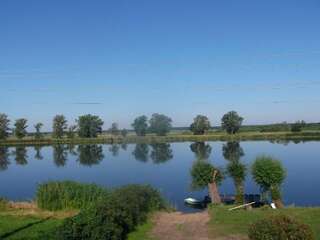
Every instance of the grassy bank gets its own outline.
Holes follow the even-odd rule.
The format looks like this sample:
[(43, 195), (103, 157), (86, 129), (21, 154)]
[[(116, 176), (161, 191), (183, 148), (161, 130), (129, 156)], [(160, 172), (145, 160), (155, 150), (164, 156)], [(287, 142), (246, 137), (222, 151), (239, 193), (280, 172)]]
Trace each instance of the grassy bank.
[(320, 208), (312, 208), (290, 207), (283, 209), (279, 210), (265, 209), (255, 209), (251, 211), (240, 210), (236, 211), (228, 211), (229, 206), (215, 206), (211, 207), (209, 211), (211, 219), (209, 225), (209, 231), (211, 236), (216, 237), (236, 236), (240, 239), (246, 239), (247, 234), (249, 226), (256, 221), (266, 217), (279, 214), (283, 214), (294, 217), (296, 219), (310, 226), (315, 234), (317, 240), (320, 240)]
[(282, 141), (280, 140), (289, 141), (301, 141), (320, 140), (320, 131), (306, 131), (297, 133), (289, 132), (242, 132), (233, 135), (229, 135), (223, 132), (211, 132), (205, 135), (193, 135), (188, 132), (181, 133), (171, 133), (166, 136), (158, 136), (150, 134), (141, 137), (132, 134), (125, 137), (106, 135), (101, 135), (96, 138), (78, 138), (78, 137), (70, 139), (66, 138), (60, 139), (56, 139), (49, 137), (38, 139), (27, 137), (22, 139), (18, 139), (13, 137), (0, 141), (0, 145), (10, 146), (23, 145), (40, 145), (63, 144), (101, 144), (124, 143), (150, 143), (165, 142), (206, 141), (235, 141), (233, 140), (242, 141), (259, 140)]

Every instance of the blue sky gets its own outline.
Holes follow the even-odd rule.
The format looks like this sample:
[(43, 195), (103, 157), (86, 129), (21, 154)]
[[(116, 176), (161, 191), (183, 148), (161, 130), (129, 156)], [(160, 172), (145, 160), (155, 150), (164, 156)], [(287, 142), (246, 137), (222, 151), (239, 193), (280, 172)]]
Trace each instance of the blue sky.
[(318, 0), (247, 1), (229, 0), (221, 1), (207, 0), (197, 1), (163, 0), (159, 1), (149, 0), (97, 0), (93, 1), (71, 0), (66, 1), (0, 0), (0, 112), (7, 113), (12, 120), (22, 117), (29, 119), (31, 127), (37, 121), (45, 122), (45, 128), (50, 129), (52, 116), (61, 112), (71, 121), (81, 114), (91, 113), (99, 115), (105, 122), (105, 129), (115, 120), (122, 127), (129, 127), (135, 116), (142, 114), (150, 115), (156, 111), (172, 117), (174, 126), (188, 126), (196, 114), (206, 114), (211, 120), (213, 125), (220, 125), (221, 115), (230, 110), (236, 110), (244, 117), (247, 124), (256, 124), (300, 120), (320, 122), (320, 29), (320, 4)]

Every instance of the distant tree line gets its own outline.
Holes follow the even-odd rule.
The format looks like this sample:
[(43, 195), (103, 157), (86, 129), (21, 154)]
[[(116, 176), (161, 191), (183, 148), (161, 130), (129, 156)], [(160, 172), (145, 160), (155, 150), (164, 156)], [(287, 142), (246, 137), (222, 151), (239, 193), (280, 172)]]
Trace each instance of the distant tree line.
[[(102, 133), (102, 127), (104, 123), (99, 116), (88, 114), (80, 116), (76, 119), (76, 125), (69, 125), (64, 115), (58, 114), (53, 118), (52, 127), (52, 137), (59, 139), (64, 137), (73, 138), (77, 135), (82, 138), (94, 138)], [(168, 134), (172, 128), (172, 119), (164, 114), (154, 113), (149, 120), (145, 115), (137, 116), (131, 125), (137, 136), (144, 136), (148, 133), (152, 133), (158, 136), (164, 136)], [(7, 115), (0, 113), (0, 139), (6, 139), (11, 134), (21, 139), (28, 135), (27, 131), (28, 125), (28, 121), (24, 118), (16, 119), (14, 123), (14, 127), (12, 130), (9, 126), (10, 122)], [(229, 134), (236, 134), (242, 125), (244, 118), (234, 111), (227, 112), (229, 113), (224, 114), (221, 120), (221, 128)], [(189, 128), (194, 135), (205, 135), (212, 127), (208, 117), (204, 115), (197, 115), (194, 119)], [(261, 132), (276, 131), (285, 131), (300, 132), (307, 124), (303, 121), (297, 121), (296, 123), (292, 124), (283, 123), (270, 125), (262, 128)], [(128, 129), (119, 129), (118, 124), (114, 122), (108, 130), (109, 133), (115, 136), (120, 136), (125, 137), (128, 133)], [(35, 132), (32, 134), (36, 139), (40, 139), (44, 136), (41, 130), (44, 125), (40, 122), (34, 125)]]

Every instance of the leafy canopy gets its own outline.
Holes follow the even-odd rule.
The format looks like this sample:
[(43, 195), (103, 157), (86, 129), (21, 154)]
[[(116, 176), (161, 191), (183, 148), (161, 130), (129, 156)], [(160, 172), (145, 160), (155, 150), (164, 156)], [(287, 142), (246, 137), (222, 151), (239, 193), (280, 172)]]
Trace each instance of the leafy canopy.
[(102, 131), (102, 126), (104, 123), (99, 117), (95, 115), (88, 114), (86, 115), (80, 116), (76, 121), (78, 125), (78, 133), (79, 137), (86, 138), (90, 138), (97, 137), (98, 133), (101, 133)]
[(148, 120), (146, 116), (144, 115), (137, 117), (132, 124), (132, 128), (133, 127), (135, 131), (138, 136), (143, 136), (147, 133), (148, 127)]
[(196, 135), (202, 135), (211, 128), (210, 122), (208, 118), (209, 117), (207, 117), (203, 115), (198, 115), (194, 118), (194, 122), (190, 125), (190, 131), (191, 131)]
[(53, 120), (53, 136), (56, 138), (62, 138), (66, 129), (67, 129), (67, 121), (64, 115), (56, 115)]
[(26, 136), (27, 133), (26, 128), (28, 127), (27, 123), (27, 119), (21, 118), (22, 119), (17, 119), (15, 122), (14, 126), (15, 126), (14, 132), (16, 137), (20, 139)]
[(227, 131), (228, 134), (234, 134), (238, 132), (242, 124), (243, 120), (243, 118), (242, 117), (238, 115), (238, 113), (234, 111), (230, 111), (223, 116), (221, 120), (221, 125), (223, 129)]
[(5, 139), (9, 136), (9, 132), (10, 128), (9, 127), (10, 120), (9, 120), (7, 115), (5, 114), (0, 113), (0, 139)]
[(172, 122), (171, 118), (170, 118), (163, 114), (154, 113), (149, 121), (150, 127), (150, 131), (154, 133), (159, 136), (165, 136), (170, 130), (172, 126), (171, 124)]

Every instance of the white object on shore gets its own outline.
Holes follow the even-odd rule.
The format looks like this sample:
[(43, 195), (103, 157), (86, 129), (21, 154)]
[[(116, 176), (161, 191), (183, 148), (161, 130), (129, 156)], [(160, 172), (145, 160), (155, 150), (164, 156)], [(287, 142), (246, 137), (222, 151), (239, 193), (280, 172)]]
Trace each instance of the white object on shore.
[(192, 198), (187, 198), (183, 200), (185, 201), (184, 202), (192, 205), (197, 204), (201, 204), (202, 202), (202, 201)]
[(276, 205), (274, 204), (276, 203), (271, 203), (270, 205), (272, 209), (277, 209)]

